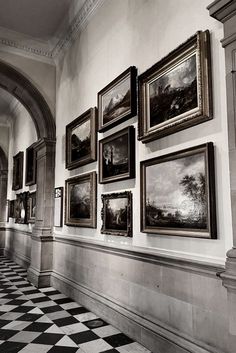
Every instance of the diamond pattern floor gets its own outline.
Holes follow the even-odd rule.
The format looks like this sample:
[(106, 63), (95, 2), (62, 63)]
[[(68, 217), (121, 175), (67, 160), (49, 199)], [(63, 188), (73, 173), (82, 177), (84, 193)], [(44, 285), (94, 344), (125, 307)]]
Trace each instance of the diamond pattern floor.
[(142, 346), (80, 305), (51, 287), (42, 289), (38, 289), (29, 283), (26, 278), (28, 274), (24, 269), (5, 257), (0, 257), (0, 353), (101, 353), (99, 352), (113, 353), (117, 352), (124, 353), (152, 353)]

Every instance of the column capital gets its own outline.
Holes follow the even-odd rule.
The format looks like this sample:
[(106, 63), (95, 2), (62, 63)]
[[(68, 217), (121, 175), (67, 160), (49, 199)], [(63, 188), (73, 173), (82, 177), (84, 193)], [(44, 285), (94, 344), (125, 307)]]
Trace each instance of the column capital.
[(234, 0), (216, 0), (212, 2), (207, 8), (209, 11), (210, 16), (214, 18), (223, 23), (230, 19), (230, 18), (236, 14), (236, 1)]
[(54, 147), (56, 143), (56, 139), (55, 139), (41, 138), (43, 139), (39, 139), (34, 145), (35, 150), (38, 151), (42, 149), (42, 148), (49, 147)]

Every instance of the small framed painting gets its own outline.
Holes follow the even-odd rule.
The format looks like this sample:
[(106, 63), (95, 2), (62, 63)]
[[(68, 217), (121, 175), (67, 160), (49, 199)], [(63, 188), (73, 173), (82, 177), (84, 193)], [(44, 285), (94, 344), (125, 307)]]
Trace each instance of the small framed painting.
[(27, 208), (27, 219), (28, 223), (35, 223), (36, 215), (36, 192), (31, 192), (33, 193), (28, 193)]
[(138, 138), (144, 143), (176, 132), (211, 119), (212, 119), (212, 104), (211, 71), (210, 35), (208, 30), (204, 32), (200, 31), (148, 70), (139, 76), (139, 134)]
[(214, 167), (214, 152), (212, 142), (199, 146), (141, 162), (141, 232), (161, 234), (205, 238), (216, 238), (217, 234), (216, 229), (216, 217)]
[(132, 237), (132, 192), (126, 192), (107, 194), (102, 194), (102, 205), (103, 203), (102, 212), (102, 226), (101, 233), (122, 236), (127, 236)]
[(24, 192), (24, 193), (17, 194), (15, 204), (15, 223), (26, 224), (27, 224), (27, 206), (28, 192)]
[(28, 186), (36, 184), (36, 152), (34, 148), (35, 144), (36, 143), (34, 143), (26, 149), (26, 162), (25, 181), (25, 185)]
[(116, 78), (98, 93), (98, 110), (99, 132), (104, 131), (136, 115), (137, 113), (137, 89), (136, 87), (137, 71), (136, 67), (132, 66), (125, 71)]
[(23, 168), (24, 156), (24, 152), (21, 151), (13, 157), (13, 181), (12, 190), (16, 190), (14, 191), (21, 189), (23, 185)]
[(15, 214), (14, 213), (14, 206), (15, 200), (9, 200), (8, 207), (9, 205), (8, 211), (9, 209), (8, 215), (9, 213), (9, 218), (14, 218)]
[(96, 172), (92, 172), (83, 175), (74, 177), (66, 180), (65, 187), (65, 224), (69, 226), (85, 227), (92, 228), (96, 228), (96, 215), (97, 193), (96, 189), (97, 187)]
[(83, 165), (87, 164), (91, 162), (96, 161), (97, 157), (97, 108), (90, 108), (90, 109), (66, 126), (66, 168), (70, 170)]
[(63, 211), (63, 187), (58, 187), (54, 189), (54, 226), (57, 227), (62, 227), (63, 223), (63, 215), (62, 217)]
[(99, 183), (105, 183), (112, 182), (127, 179), (135, 177), (135, 130), (133, 126), (129, 127), (124, 129), (99, 141)]

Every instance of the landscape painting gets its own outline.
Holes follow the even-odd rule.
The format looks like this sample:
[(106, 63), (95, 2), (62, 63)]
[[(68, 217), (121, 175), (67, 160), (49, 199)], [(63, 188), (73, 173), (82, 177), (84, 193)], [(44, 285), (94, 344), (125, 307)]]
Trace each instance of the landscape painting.
[(198, 106), (197, 83), (197, 78), (196, 55), (191, 56), (166, 73), (162, 75), (149, 84), (150, 109), (149, 118), (149, 125), (151, 129), (154, 126), (165, 122), (166, 121), (189, 112)]
[(95, 161), (97, 157), (96, 153), (97, 153), (97, 108), (91, 108), (66, 126), (66, 167), (70, 170), (88, 163)]
[(98, 94), (99, 125), (99, 131), (103, 131), (117, 123), (136, 115), (136, 79), (137, 71), (135, 67), (131, 67), (123, 73), (102, 90)]
[(210, 228), (210, 221), (209, 206), (213, 207), (209, 202), (209, 180), (208, 169), (206, 159), (206, 152), (203, 147), (199, 152), (177, 154), (171, 158), (160, 157), (151, 161), (142, 164), (143, 182), (142, 194), (145, 189), (145, 196), (143, 196), (143, 229), (151, 231), (149, 232), (182, 235), (186, 235), (207, 236)]
[(66, 207), (65, 222), (67, 225), (87, 227), (95, 228), (96, 224), (96, 175), (95, 171), (90, 173), (86, 174), (66, 180)]
[(84, 157), (90, 153), (90, 132), (91, 134), (90, 127), (90, 120), (87, 120), (78, 126), (73, 129), (72, 128), (71, 137), (71, 161), (73, 162), (83, 157)]
[(103, 223), (101, 232), (107, 234), (119, 235), (128, 236), (132, 236), (132, 196), (131, 192), (125, 192), (121, 193), (108, 194), (102, 195), (103, 207), (102, 213)]
[(207, 29), (206, 31), (199, 31), (178, 47), (139, 76), (138, 81), (139, 90), (138, 139), (145, 143), (152, 141), (204, 122), (213, 118), (212, 90), (211, 61), (210, 33)]
[(107, 138), (100, 141), (100, 159), (99, 163), (100, 173), (100, 183), (116, 180), (133, 177), (134, 173), (134, 127), (129, 127)]

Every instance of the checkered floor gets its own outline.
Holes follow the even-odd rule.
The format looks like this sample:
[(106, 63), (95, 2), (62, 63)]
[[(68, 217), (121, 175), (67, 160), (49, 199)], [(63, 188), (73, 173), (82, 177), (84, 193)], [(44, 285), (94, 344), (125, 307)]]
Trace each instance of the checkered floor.
[(118, 352), (123, 353), (152, 353), (116, 329), (99, 318), (94, 314), (51, 287), (38, 290), (26, 280), (27, 272), (9, 259), (0, 256), (0, 353), (97, 353), (101, 352), (112, 353)]

